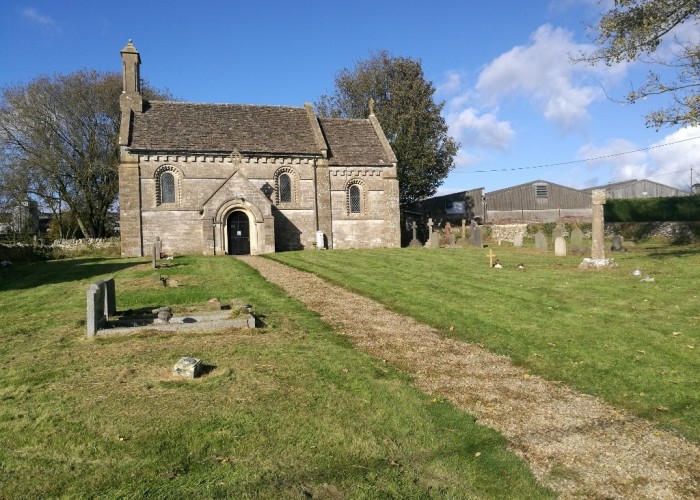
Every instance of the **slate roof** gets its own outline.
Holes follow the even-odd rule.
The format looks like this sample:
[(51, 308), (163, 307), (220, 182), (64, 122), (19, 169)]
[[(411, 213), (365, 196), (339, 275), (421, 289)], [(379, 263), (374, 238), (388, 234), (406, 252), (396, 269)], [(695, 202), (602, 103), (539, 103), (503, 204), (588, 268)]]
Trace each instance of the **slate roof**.
[[(321, 155), (320, 147), (315, 140), (313, 126), (305, 107), (293, 107), (226, 104), (204, 104), (164, 101), (149, 101), (143, 113), (134, 113), (130, 150), (141, 151), (211, 153), (220, 152), (229, 153), (235, 149), (243, 153)], [(392, 161), (388, 156), (370, 121), (366, 119), (351, 119), (324, 118), (318, 120), (329, 149), (329, 165), (391, 165)]]
[(203, 104), (163, 101), (149, 101), (143, 113), (135, 113), (130, 146), (131, 150), (174, 152), (230, 152), (236, 149), (242, 153), (301, 154), (320, 155), (306, 109), (297, 107), (221, 104)]
[(329, 160), (329, 165), (391, 165), (392, 161), (387, 155), (370, 121), (365, 119), (320, 118), (320, 123), (330, 149)]

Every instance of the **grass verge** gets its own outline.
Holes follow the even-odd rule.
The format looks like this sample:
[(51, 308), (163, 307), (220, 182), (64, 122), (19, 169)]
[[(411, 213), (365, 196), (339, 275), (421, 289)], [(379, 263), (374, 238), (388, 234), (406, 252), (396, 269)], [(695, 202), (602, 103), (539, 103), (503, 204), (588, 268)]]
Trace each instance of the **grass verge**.
[[(502, 270), (488, 267), (487, 249), (464, 248), (427, 250), (412, 249), (317, 252), (294, 252), (272, 255), (274, 259), (308, 271), (379, 301), (398, 312), (408, 314), (453, 336), (483, 346), (494, 352), (510, 356), (514, 362), (550, 380), (562, 381), (583, 392), (598, 396), (616, 406), (628, 409), (669, 429), (675, 429), (694, 442), (700, 442), (700, 382), (697, 377), (700, 343), (700, 314), (697, 284), (700, 280), (700, 246), (670, 247), (649, 245), (636, 247), (628, 252), (614, 255), (619, 265), (616, 269), (593, 271), (577, 269), (581, 256), (557, 257), (535, 253), (534, 249), (491, 248), (505, 266)], [(654, 277), (654, 282), (646, 283), (631, 274), (637, 268)], [(515, 267), (521, 262), (526, 265), (523, 272)]]
[[(2, 315), (0, 354), (5, 362), (0, 383), (0, 498), (71, 497), (169, 497), (193, 494), (206, 498), (344, 498), (548, 498), (553, 494), (537, 485), (526, 466), (506, 450), (504, 439), (443, 401), (430, 399), (413, 388), (407, 378), (381, 362), (359, 352), (308, 311), (243, 264), (231, 258), (182, 257), (172, 262), (172, 267), (153, 271), (145, 260), (82, 258), (15, 266), (0, 273), (0, 308)], [(89, 340), (85, 338), (85, 293), (90, 283), (106, 276), (116, 277), (118, 309), (202, 303), (214, 296), (224, 301), (235, 297), (254, 305), (254, 313), (266, 327), (256, 332), (234, 331), (192, 334), (142, 334)], [(199, 356), (207, 366), (207, 375), (197, 380), (174, 379), (170, 369), (181, 356)], [(160, 275), (178, 279), (178, 288), (162, 288)]]

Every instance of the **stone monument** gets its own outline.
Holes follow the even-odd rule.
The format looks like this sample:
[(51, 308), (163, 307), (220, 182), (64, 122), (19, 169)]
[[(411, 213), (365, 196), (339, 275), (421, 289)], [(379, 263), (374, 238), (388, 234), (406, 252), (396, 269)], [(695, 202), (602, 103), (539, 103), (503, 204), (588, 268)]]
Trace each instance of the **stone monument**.
[(604, 229), (604, 206), (606, 202), (606, 193), (604, 189), (596, 189), (592, 191), (592, 239), (591, 258), (585, 258), (578, 268), (598, 268), (613, 267), (617, 264), (611, 259), (605, 259)]

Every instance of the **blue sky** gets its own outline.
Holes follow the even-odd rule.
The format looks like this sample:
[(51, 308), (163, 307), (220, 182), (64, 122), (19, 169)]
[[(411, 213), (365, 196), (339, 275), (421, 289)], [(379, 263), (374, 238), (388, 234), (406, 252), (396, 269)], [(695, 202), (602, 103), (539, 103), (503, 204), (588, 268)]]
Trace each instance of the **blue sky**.
[[(658, 131), (644, 127), (644, 114), (666, 102), (664, 97), (629, 106), (606, 97), (622, 99), (630, 85), (641, 83), (648, 68), (639, 63), (597, 68), (570, 64), (568, 55), (590, 47), (585, 27), (595, 22), (602, 8), (596, 0), (404, 1), (327, 0), (267, 1), (131, 1), (73, 0), (27, 1), (5, 0), (0, 6), (0, 86), (26, 82), (40, 74), (66, 73), (82, 68), (121, 71), (119, 51), (131, 38), (142, 56), (141, 75), (157, 88), (167, 88), (177, 97), (187, 101), (301, 106), (332, 90), (335, 73), (383, 48), (395, 55), (421, 59), (425, 74), (438, 90), (436, 97), (446, 102), (444, 113), (452, 136), (461, 143), (456, 167), (440, 189), (440, 193), (482, 187), (490, 191), (540, 178), (577, 188), (634, 178), (649, 178), (668, 185), (688, 187), (692, 166), (694, 182), (700, 181), (700, 138), (700, 128), (666, 128)], [(684, 37), (700, 38), (700, 26), (689, 24), (679, 32)], [(582, 160), (617, 155), (601, 160)]]

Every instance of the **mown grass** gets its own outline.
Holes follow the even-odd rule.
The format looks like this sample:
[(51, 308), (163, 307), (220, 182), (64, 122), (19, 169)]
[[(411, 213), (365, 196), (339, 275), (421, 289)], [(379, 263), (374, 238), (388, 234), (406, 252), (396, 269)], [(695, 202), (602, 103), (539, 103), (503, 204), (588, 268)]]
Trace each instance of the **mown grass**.
[[(662, 427), (676, 430), (695, 442), (700, 442), (700, 381), (698, 374), (700, 343), (700, 309), (698, 300), (700, 276), (700, 246), (674, 247), (650, 245), (613, 255), (619, 265), (616, 269), (591, 271), (578, 269), (582, 256), (555, 257), (536, 253), (529, 248), (491, 247), (505, 268), (493, 269), (488, 265), (487, 249), (464, 248), (427, 250), (417, 249), (282, 253), (269, 257), (314, 273), (379, 301), (396, 311), (410, 315), (441, 330), (445, 334), (481, 345), (496, 353), (508, 355), (518, 364), (550, 380), (562, 381), (583, 392), (595, 395), (613, 404), (656, 422)], [(654, 278), (654, 282), (644, 283), (630, 273), (637, 268)], [(525, 264), (525, 272), (515, 268), (521, 262)]]
[[(551, 492), (538, 486), (525, 465), (506, 450), (503, 438), (441, 400), (433, 400), (414, 389), (406, 377), (377, 360), (359, 352), (306, 309), (241, 262), (230, 258), (183, 257), (172, 261), (173, 267), (155, 271), (143, 260), (84, 258), (15, 266), (0, 271), (0, 352), (3, 362), (0, 392), (0, 498), (64, 497), (169, 498), (191, 495), (206, 498), (524, 498), (552, 497)], [(118, 309), (201, 303), (215, 296), (223, 301), (237, 297), (252, 305), (264, 328), (256, 332), (236, 331), (190, 334), (150, 333), (90, 340), (85, 338), (85, 294), (90, 283), (106, 276), (116, 276)], [(197, 380), (174, 379), (170, 369), (181, 356), (199, 356), (207, 366), (208, 374)], [(161, 288), (159, 274), (178, 279), (179, 288)]]

